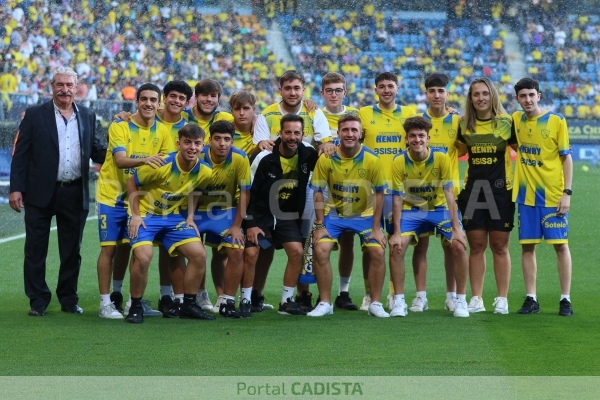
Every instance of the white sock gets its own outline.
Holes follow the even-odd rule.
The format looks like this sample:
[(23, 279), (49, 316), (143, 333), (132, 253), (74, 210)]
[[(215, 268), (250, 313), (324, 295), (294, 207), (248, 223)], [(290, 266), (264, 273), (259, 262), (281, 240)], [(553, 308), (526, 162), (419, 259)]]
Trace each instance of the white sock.
[(456, 297), (457, 299), (466, 301), (466, 294), (457, 294)]
[(405, 299), (404, 294), (398, 294), (394, 295), (394, 302), (398, 301), (399, 302), (405, 302)]
[(122, 292), (122, 290), (123, 280), (114, 280), (113, 278), (112, 284), (113, 288), (113, 292)]
[[(472, 296), (472, 300), (473, 299), (479, 300), (481, 298), (478, 296)], [(458, 298), (458, 295), (457, 296)]]
[(570, 303), (571, 299), (570, 301), (570, 295), (561, 294), (561, 296), (560, 300), (567, 299)]
[(530, 293), (526, 294), (527, 297), (531, 297), (536, 301), (537, 301), (537, 297), (536, 294), (528, 294)]
[(422, 299), (426, 299), (426, 291), (417, 291), (416, 293), (417, 297), (421, 297)]
[(455, 298), (456, 298), (456, 292), (447, 292), (446, 294), (446, 298), (451, 300)]
[(102, 294), (100, 295), (101, 305), (103, 305), (110, 304), (111, 302), (110, 298), (110, 294)]
[(224, 303), (228, 300), (234, 300), (235, 302), (235, 298), (234, 296), (224, 295), (223, 296), (219, 296), (222, 300), (223, 298), (223, 303)]
[(281, 301), (281, 304), (285, 304), (286, 303), (288, 298), (292, 298), (293, 301), (294, 289), (296, 288), (292, 287), (289, 287), (283, 286)]
[(251, 297), (252, 287), (248, 288), (242, 288), (241, 291), (241, 295), (242, 299), (247, 299), (245, 300), (251, 301)]
[(174, 297), (175, 299), (179, 299), (181, 304), (183, 304), (183, 302), (184, 294), (182, 293), (180, 294), (175, 294)]
[(164, 286), (166, 285), (160, 285), (160, 294), (162, 298), (164, 296), (168, 296), (172, 297), (172, 286), (170, 285)]
[(341, 277), (340, 275), (339, 282), (339, 290), (338, 295), (342, 292), (348, 292), (349, 290), (349, 286), (351, 277)]

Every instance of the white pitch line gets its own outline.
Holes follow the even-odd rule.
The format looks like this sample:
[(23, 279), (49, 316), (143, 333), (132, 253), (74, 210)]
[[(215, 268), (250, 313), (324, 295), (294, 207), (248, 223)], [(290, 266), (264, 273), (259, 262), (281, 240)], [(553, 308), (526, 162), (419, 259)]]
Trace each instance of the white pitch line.
[[(23, 233), (24, 234), (15, 235), (0, 239), (0, 244), (20, 239), (25, 238), (25, 234)], [(98, 216), (87, 217), (86, 221), (92, 220), (96, 220)], [(49, 231), (54, 231), (58, 228), (56, 226), (52, 226)]]

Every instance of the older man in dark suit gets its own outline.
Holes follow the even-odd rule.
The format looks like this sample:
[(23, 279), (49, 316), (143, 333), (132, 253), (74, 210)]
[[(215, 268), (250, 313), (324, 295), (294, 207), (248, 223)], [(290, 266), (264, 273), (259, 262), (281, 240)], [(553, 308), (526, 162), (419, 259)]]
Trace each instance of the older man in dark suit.
[(51, 300), (51, 292), (45, 280), (49, 236), (52, 217), (56, 215), (60, 262), (60, 268), (56, 292), (62, 311), (72, 313), (83, 313), (78, 304), (77, 286), (81, 262), (80, 249), (84, 227), (89, 209), (89, 159), (102, 164), (106, 151), (96, 136), (96, 116), (92, 111), (73, 102), (77, 86), (77, 75), (71, 68), (61, 67), (55, 71), (51, 84), (53, 99), (43, 104), (28, 108), (20, 125), (11, 166), (9, 204), (15, 211), (20, 212), (24, 207), (26, 233), (24, 267), (25, 294), (30, 298), (30, 316), (43, 316)]

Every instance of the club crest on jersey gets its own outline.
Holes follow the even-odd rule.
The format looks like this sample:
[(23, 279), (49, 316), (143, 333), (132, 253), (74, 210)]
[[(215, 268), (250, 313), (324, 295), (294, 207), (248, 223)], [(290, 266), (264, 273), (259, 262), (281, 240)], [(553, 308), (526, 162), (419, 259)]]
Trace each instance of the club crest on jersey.
[(433, 168), (431, 171), (431, 175), (434, 177), (438, 177), (439, 173), (439, 169), (437, 168)]
[(542, 129), (544, 130), (541, 130), (541, 136), (545, 139), (547, 139), (549, 137), (550, 133), (550, 131), (546, 129)]
[(152, 144), (155, 148), (158, 145), (159, 141), (159, 139), (158, 138), (154, 138), (152, 141)]
[(366, 169), (360, 168), (358, 170), (358, 174), (360, 178), (364, 178), (366, 175), (366, 171), (367, 173)]
[(301, 168), (302, 172), (306, 174), (307, 172), (307, 164), (305, 163), (301, 165)]
[(500, 129), (494, 129), (493, 133), (495, 137), (500, 137), (501, 133)]
[(231, 168), (227, 173), (227, 178), (232, 178), (234, 174), (234, 172)]
[(102, 241), (104, 241), (108, 238), (107, 237), (108, 232), (106, 230), (102, 230), (101, 233)]
[(448, 134), (449, 138), (454, 139), (457, 133), (457, 131), (453, 129), (449, 129), (451, 130), (448, 130)]

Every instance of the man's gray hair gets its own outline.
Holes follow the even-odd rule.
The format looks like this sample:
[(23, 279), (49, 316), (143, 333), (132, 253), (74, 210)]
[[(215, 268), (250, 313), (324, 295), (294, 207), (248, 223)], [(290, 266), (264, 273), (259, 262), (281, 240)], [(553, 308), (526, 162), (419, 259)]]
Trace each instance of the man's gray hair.
[(78, 75), (72, 68), (66, 67), (59, 67), (54, 70), (53, 75), (53, 79), (52, 77), (51, 83), (54, 83), (56, 75), (67, 75), (73, 77), (75, 81), (75, 84), (77, 84), (78, 78), (77, 80)]

